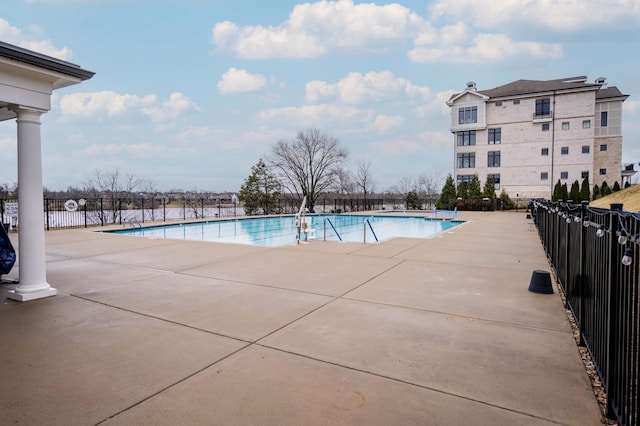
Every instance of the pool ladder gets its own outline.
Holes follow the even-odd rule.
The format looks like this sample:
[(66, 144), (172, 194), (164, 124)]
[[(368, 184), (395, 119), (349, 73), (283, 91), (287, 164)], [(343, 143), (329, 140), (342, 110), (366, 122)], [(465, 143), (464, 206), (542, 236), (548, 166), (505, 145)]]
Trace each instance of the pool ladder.
[(324, 221), (324, 241), (326, 241), (327, 227), (327, 221), (331, 227), (340, 241), (342, 241), (342, 239), (340, 235), (331, 221), (330, 218), (325, 218)]
[(129, 222), (131, 227), (133, 228), (142, 229), (142, 226), (137, 219), (137, 218), (133, 217), (135, 218), (126, 218), (125, 220)]
[(368, 218), (364, 220), (364, 226), (363, 239), (364, 243), (366, 243), (367, 225), (368, 225), (374, 237), (376, 242), (378, 242), (379, 241), (377, 236)]
[[(368, 218), (364, 220), (363, 227), (364, 225), (363, 234), (363, 242), (366, 243), (367, 224), (377, 243), (379, 241), (377, 236), (373, 228), (371, 223)], [(333, 230), (340, 241), (342, 241), (342, 238), (329, 218), (324, 218), (324, 241), (326, 241), (327, 224), (328, 222)]]

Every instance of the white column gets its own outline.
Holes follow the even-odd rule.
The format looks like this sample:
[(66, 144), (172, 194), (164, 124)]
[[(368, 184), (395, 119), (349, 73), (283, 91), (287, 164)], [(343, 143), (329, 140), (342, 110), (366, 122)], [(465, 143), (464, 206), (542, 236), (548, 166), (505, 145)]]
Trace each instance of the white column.
[(19, 231), (19, 253), (18, 257), (19, 273), (19, 284), (17, 288), (9, 292), (8, 298), (20, 301), (27, 301), (56, 295), (57, 291), (49, 285), (46, 279), (46, 265), (42, 171), (40, 117), (43, 111), (21, 108), (16, 108), (17, 120), (18, 173)]

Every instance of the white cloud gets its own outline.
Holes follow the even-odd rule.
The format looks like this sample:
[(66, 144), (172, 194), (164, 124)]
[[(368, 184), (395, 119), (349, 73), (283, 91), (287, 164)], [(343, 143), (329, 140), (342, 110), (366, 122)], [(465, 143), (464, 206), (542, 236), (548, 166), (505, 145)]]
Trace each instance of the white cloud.
[(111, 91), (101, 91), (99, 92), (79, 92), (63, 96), (59, 102), (62, 115), (68, 117), (89, 117), (106, 112), (108, 116), (113, 116), (120, 115), (133, 108), (138, 108), (154, 104), (156, 101), (156, 95), (149, 95), (142, 97), (127, 94), (121, 95)]
[(344, 106), (329, 104), (321, 104), (319, 105), (307, 105), (300, 107), (275, 108), (262, 111), (258, 114), (258, 120), (264, 123), (268, 123), (270, 128), (276, 125), (295, 126), (296, 129), (310, 127), (328, 128), (333, 126), (344, 127), (353, 127), (356, 122), (371, 122), (374, 115), (373, 112), (353, 107)]
[(157, 123), (161, 123), (170, 121), (188, 112), (194, 111), (198, 111), (199, 107), (183, 94), (179, 92), (175, 92), (171, 94), (169, 99), (164, 101), (161, 106), (147, 106), (142, 108), (142, 112), (151, 118), (151, 120)]
[(631, 25), (640, 23), (640, 3), (636, 0), (610, 0), (604, 3), (600, 0), (462, 0), (438, 0), (430, 8), (431, 15), (434, 20), (443, 17), (456, 21), (472, 22), (475, 27), (488, 29), (503, 28), (512, 28), (536, 26), (559, 32), (572, 32), (591, 29), (601, 31), (603, 27), (614, 25), (619, 28), (621, 24)]
[(224, 95), (229, 94), (254, 92), (262, 90), (265, 87), (266, 81), (265, 77), (259, 74), (252, 74), (243, 69), (230, 68), (222, 77), (217, 86), (219, 92)]
[(337, 85), (333, 85), (324, 81), (316, 80), (310, 82), (305, 85), (305, 100), (309, 102), (316, 102), (320, 101), (324, 99), (329, 99), (334, 98), (338, 96), (338, 90)]
[[(226, 154), (241, 154), (246, 156), (247, 150), (252, 153), (247, 157), (260, 156), (263, 148), (265, 153), (274, 141), (290, 136), (290, 132), (281, 132), (277, 130), (258, 131), (206, 126), (192, 126), (176, 134), (172, 139), (179, 143), (181, 153), (185, 150), (193, 150), (195, 154), (200, 155), (204, 152), (211, 151), (211, 155), (218, 157), (225, 158)], [(225, 152), (225, 156), (220, 156), (220, 152)]]
[(446, 132), (438, 131), (426, 131), (418, 133), (418, 136), (424, 143), (427, 147), (431, 148), (446, 149), (450, 149), (452, 145), (453, 141), (453, 137), (451, 133), (447, 131)]
[(449, 120), (450, 114), (451, 112), (449, 106), (445, 103), (454, 93), (458, 93), (461, 91), (447, 90), (442, 92), (437, 93), (424, 103), (413, 105), (412, 111), (417, 117), (434, 119), (441, 122), (442, 119)]
[[(409, 60), (419, 63), (479, 63), (500, 61), (513, 58), (556, 59), (561, 57), (563, 53), (561, 44), (516, 39), (508, 33), (494, 32), (496, 28), (507, 29), (512, 14), (526, 22), (527, 16), (522, 10), (535, 10), (535, 15), (541, 24), (549, 21), (548, 10), (559, 10), (550, 3), (559, 3), (560, 10), (570, 9), (575, 0), (540, 0), (549, 3), (547, 8), (538, 7), (538, 2), (529, 1), (501, 0), (464, 0), (457, 2), (450, 0), (440, 0), (431, 7), (431, 23), (400, 4), (377, 5), (372, 3), (354, 4), (352, 0), (335, 0), (301, 4), (294, 7), (287, 20), (279, 26), (248, 26), (240, 27), (230, 21), (221, 22), (215, 25), (212, 31), (212, 41), (220, 50), (232, 52), (244, 59), (295, 58), (311, 58), (333, 53), (359, 54), (384, 52), (391, 47), (401, 46), (412, 41), (415, 47), (408, 53)], [(308, 100), (317, 101), (328, 94), (320, 84), (309, 88)], [(634, 11), (638, 7), (628, 4), (630, 0), (617, 0), (619, 4), (616, 8), (618, 14), (630, 9)], [(449, 18), (453, 23), (438, 28), (434, 26), (443, 17)], [(490, 28), (492, 32), (478, 33), (477, 28)], [(595, 15), (593, 9), (579, 8)]]
[(448, 154), (452, 143), (452, 135), (447, 131), (443, 132), (439, 131), (424, 131), (416, 134), (415, 137), (400, 137), (381, 140), (372, 144), (374, 149), (378, 150), (388, 155), (395, 155), (418, 154), (422, 155), (426, 153), (430, 156), (441, 156), (442, 153)]
[(292, 58), (308, 58), (317, 57), (332, 51), (356, 53), (384, 51), (390, 47), (414, 37), (429, 24), (405, 7), (396, 3), (381, 6), (370, 3), (355, 5), (352, 0), (338, 0), (301, 4), (294, 7), (287, 21), (278, 26), (246, 26), (241, 28), (229, 21), (217, 23), (212, 30), (212, 41), (220, 50), (232, 51), (242, 58), (247, 59)]
[(425, 151), (425, 147), (420, 142), (420, 140), (412, 138), (404, 137), (405, 138), (387, 139), (382, 141), (376, 142), (372, 144), (373, 149), (390, 155), (423, 153)]
[(169, 151), (167, 145), (153, 145), (146, 143), (139, 144), (92, 144), (87, 146), (80, 150), (76, 151), (76, 154), (83, 156), (95, 157), (110, 156), (118, 156), (122, 155), (148, 158), (154, 156), (164, 155)]
[(388, 133), (402, 126), (405, 122), (404, 117), (398, 116), (393, 116), (377, 115), (372, 124), (374, 129), (379, 133)]
[(162, 124), (165, 128), (173, 120), (186, 113), (199, 110), (198, 106), (187, 97), (179, 92), (172, 93), (169, 98), (158, 105), (156, 94), (142, 97), (136, 95), (120, 94), (110, 91), (101, 91), (99, 92), (80, 92), (63, 96), (59, 101), (62, 117), (67, 118), (99, 116), (106, 113), (108, 117), (121, 116), (127, 113), (141, 112), (147, 116), (155, 123)]
[(558, 43), (520, 42), (513, 41), (507, 35), (491, 34), (477, 34), (467, 46), (434, 43), (427, 45), (418, 45), (407, 54), (412, 61), (419, 63), (477, 63), (494, 62), (521, 57), (540, 59), (557, 59), (562, 57), (563, 53), (562, 46)]
[(13, 26), (7, 21), (1, 18), (0, 19), (0, 40), (24, 48), (63, 60), (69, 60), (73, 54), (68, 47), (56, 48), (50, 40), (37, 39), (35, 35), (24, 34), (21, 30)]
[(354, 72), (348, 74), (348, 76), (333, 84), (318, 80), (309, 82), (305, 87), (305, 99), (310, 102), (315, 102), (327, 99), (337, 99), (343, 103), (353, 105), (394, 100), (400, 100), (408, 98), (418, 98), (423, 101), (428, 98), (430, 94), (429, 88), (415, 85), (405, 79), (398, 77), (388, 71), (370, 72), (365, 74)]

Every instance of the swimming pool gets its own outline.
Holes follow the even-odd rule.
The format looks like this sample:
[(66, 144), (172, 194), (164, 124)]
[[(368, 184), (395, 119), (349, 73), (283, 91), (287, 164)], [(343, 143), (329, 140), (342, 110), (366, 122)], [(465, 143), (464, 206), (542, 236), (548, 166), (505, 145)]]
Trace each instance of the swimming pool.
[[(246, 244), (265, 246), (280, 246), (297, 243), (297, 230), (294, 216), (278, 216), (201, 222), (127, 229), (106, 232), (155, 238), (164, 238)], [(371, 243), (397, 237), (425, 238), (453, 227), (463, 222), (455, 220), (434, 219), (425, 217), (384, 215), (380, 216), (346, 215), (310, 215), (303, 217), (308, 224), (306, 233), (301, 233), (300, 241), (321, 240), (325, 238), (332, 241), (363, 242)]]

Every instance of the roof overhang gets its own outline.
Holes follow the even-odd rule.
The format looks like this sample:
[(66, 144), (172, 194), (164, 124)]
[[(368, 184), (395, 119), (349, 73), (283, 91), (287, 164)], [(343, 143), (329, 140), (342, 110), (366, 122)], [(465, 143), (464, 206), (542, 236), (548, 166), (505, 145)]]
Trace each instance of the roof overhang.
[(16, 116), (12, 109), (13, 105), (49, 111), (50, 107), (50, 98), (53, 90), (77, 84), (92, 77), (96, 73), (83, 69), (77, 65), (0, 41), (0, 121), (15, 118)]

